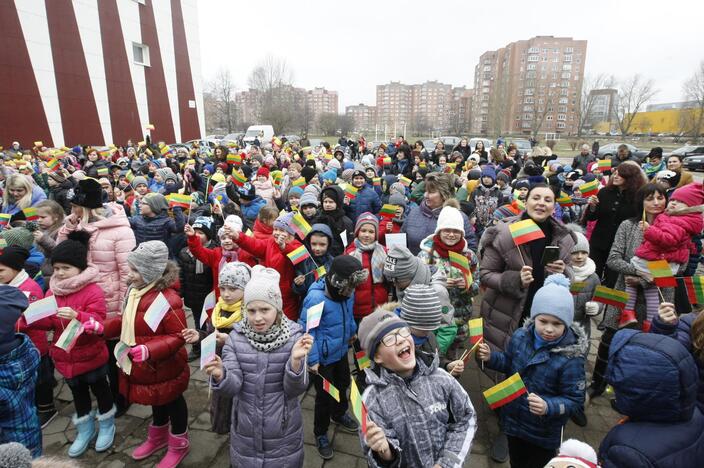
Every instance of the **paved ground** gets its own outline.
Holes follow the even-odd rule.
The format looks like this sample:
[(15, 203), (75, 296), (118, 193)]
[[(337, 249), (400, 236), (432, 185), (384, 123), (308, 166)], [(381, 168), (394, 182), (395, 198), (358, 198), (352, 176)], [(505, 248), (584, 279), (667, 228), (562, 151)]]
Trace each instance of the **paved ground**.
[[(191, 450), (181, 467), (229, 467), (229, 457), (227, 436), (220, 436), (209, 431), (207, 377), (193, 364), (191, 381), (185, 397), (189, 407)], [(151, 414), (150, 407), (133, 405), (126, 415), (116, 421), (117, 431), (114, 446), (110, 451), (100, 454), (91, 449), (79, 460), (86, 466), (104, 468), (139, 467), (152, 467), (159, 460), (160, 454), (139, 463), (132, 460), (129, 455), (145, 437)], [(481, 392), (493, 384), (472, 361), (460, 381), (468, 391), (478, 416), (478, 430), (472, 446), (472, 452), (465, 466), (480, 467), (508, 467), (508, 463), (496, 464), (487, 456), (492, 438), (498, 429), (496, 417), (483, 400)], [(305, 451), (305, 467), (326, 467), (361, 468), (367, 466), (361, 454), (358, 436), (335, 431), (332, 425), (330, 436), (336, 453), (332, 461), (324, 462), (318, 455), (314, 444), (312, 424), (315, 391), (312, 387), (302, 398)], [(62, 380), (56, 390), (60, 413), (43, 432), (45, 455), (66, 456), (69, 444), (74, 438), (75, 431), (70, 423), (70, 417), (74, 410), (69, 389)], [(581, 428), (570, 422), (565, 429), (565, 438), (572, 437), (589, 443), (596, 449), (606, 433), (620, 417), (610, 408), (608, 398), (597, 398), (585, 409), (590, 422), (587, 427)], [(593, 364), (599, 332), (593, 334), (590, 360)]]

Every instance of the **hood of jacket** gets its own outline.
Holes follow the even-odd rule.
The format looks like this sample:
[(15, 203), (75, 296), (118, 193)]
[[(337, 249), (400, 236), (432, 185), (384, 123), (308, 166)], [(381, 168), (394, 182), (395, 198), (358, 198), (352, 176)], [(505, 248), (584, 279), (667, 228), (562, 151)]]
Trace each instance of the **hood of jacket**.
[(698, 372), (696, 363), (691, 353), (676, 340), (667, 336), (627, 329), (619, 331), (614, 337), (610, 349), (606, 380), (613, 386), (616, 396), (616, 406), (619, 412), (629, 417), (631, 421), (664, 422), (690, 421), (696, 406), (696, 396), (698, 385)]
[[(585, 356), (589, 346), (589, 339), (583, 327), (574, 321), (566, 331), (566, 336), (562, 339), (558, 345), (549, 348), (549, 352), (555, 354), (559, 354), (569, 358)], [(528, 336), (533, 337), (533, 330), (535, 326), (535, 322), (533, 318), (527, 318), (524, 323), (523, 328), (527, 330)]]

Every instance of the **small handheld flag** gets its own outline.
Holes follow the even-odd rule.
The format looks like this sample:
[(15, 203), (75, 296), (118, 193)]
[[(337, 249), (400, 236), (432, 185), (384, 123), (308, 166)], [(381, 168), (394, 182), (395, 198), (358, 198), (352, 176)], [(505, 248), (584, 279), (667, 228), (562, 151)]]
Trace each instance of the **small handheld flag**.
[(34, 221), (38, 220), (38, 216), (37, 209), (33, 207), (27, 207), (22, 210), (25, 216), (27, 222)]
[(602, 303), (623, 309), (628, 301), (629, 297), (628, 293), (624, 291), (620, 291), (603, 286), (597, 286), (593, 297), (593, 301)]
[(325, 266), (321, 266), (317, 268), (313, 271), (313, 274), (316, 282), (318, 280), (326, 274), (326, 271)]
[(657, 287), (662, 288), (677, 287), (677, 283), (672, 273), (672, 270), (667, 261), (663, 259), (655, 261), (648, 261), (647, 264), (648, 268), (652, 275), (655, 283)]
[(144, 314), (144, 320), (152, 331), (156, 332), (157, 328), (165, 315), (170, 310), (170, 304), (164, 295), (160, 292)]
[(247, 177), (238, 170), (233, 169), (232, 174), (232, 179), (233, 183), (239, 187), (243, 187), (246, 182), (247, 184)]
[(373, 186), (378, 187), (382, 186), (381, 185), (381, 178), (379, 177), (374, 177), (373, 180)]
[(338, 402), (340, 401), (340, 397), (339, 390), (326, 379), (323, 376), (323, 388), (325, 392), (326, 392), (334, 399)]
[(118, 367), (127, 375), (131, 375), (132, 363), (129, 354), (130, 346), (120, 341), (117, 344), (114, 349), (114, 355), (116, 359)]
[(545, 237), (545, 235), (537, 224), (531, 219), (527, 219), (509, 225), (509, 229), (514, 242), (517, 246)]
[(350, 184), (347, 184), (344, 190), (345, 194), (345, 196), (351, 200), (356, 198), (358, 190), (358, 189)]
[(462, 274), (465, 279), (466, 284), (466, 288), (469, 288), (472, 282), (472, 275), (470, 270), (469, 261), (465, 255), (453, 251), (449, 251), (448, 256), (451, 267), (458, 269)]
[(402, 176), (399, 177), (399, 182), (406, 187), (410, 187), (411, 183), (412, 185), (412, 180), (406, 177)]
[(46, 317), (52, 316), (56, 314), (58, 307), (55, 296), (51, 295), (43, 299), (33, 302), (29, 306), (24, 312), (25, 322), (29, 325)]
[(384, 157), (382, 160), (383, 165), (391, 165), (392, 163), (391, 157)]
[(200, 369), (203, 369), (208, 363), (214, 359), (216, 355), (216, 350), (217, 340), (216, 338), (217, 334), (215, 331), (209, 335), (201, 341)]
[(584, 197), (589, 197), (598, 193), (599, 189), (599, 183), (596, 179), (592, 181), (579, 186), (579, 190)]
[(192, 199), (190, 195), (174, 193), (166, 197), (169, 203), (169, 207), (180, 207), (184, 209), (189, 209)]
[(60, 163), (57, 159), (53, 158), (48, 161), (46, 165), (49, 171), (54, 172), (59, 169), (60, 169)]
[(295, 266), (310, 257), (310, 255), (304, 245), (302, 245), (287, 254), (287, 256)]
[(352, 406), (352, 410), (354, 415), (357, 419), (361, 427), (362, 433), (364, 435), (366, 435), (367, 429), (367, 416), (368, 412), (366, 407), (363, 401), (354, 379), (351, 380), (350, 401)]
[(216, 297), (215, 291), (212, 291), (205, 297), (201, 313), (199, 326), (202, 328), (208, 318), (207, 311), (214, 308), (217, 302)]
[(384, 204), (379, 212), (379, 215), (384, 218), (388, 218), (390, 219), (396, 216), (396, 214), (397, 206), (395, 205), (388, 204)]
[(361, 350), (355, 353), (355, 357), (359, 370), (362, 370), (371, 366), (370, 361), (365, 351)]
[(303, 188), (306, 186), (306, 182), (304, 177), (299, 177), (299, 178), (291, 182), (291, 186), (295, 187), (299, 187)]
[(233, 165), (238, 166), (242, 164), (242, 157), (240, 154), (234, 153), (229, 153), (227, 156), (227, 163)]
[(62, 349), (67, 352), (70, 352), (79, 337), (83, 332), (83, 327), (80, 321), (74, 318), (70, 321), (54, 344), (57, 347)]
[(519, 374), (515, 373), (507, 379), (483, 392), (485, 398), (491, 409), (496, 409), (516, 399), (527, 392), (527, 390)]
[(305, 219), (301, 213), (296, 212), (292, 219), (291, 226), (301, 239), (305, 239), (306, 236), (312, 231), (312, 227), (310, 225)]
[(320, 323), (322, 316), (324, 308), (325, 302), (320, 303), (315, 305), (308, 308), (307, 312), (306, 321), (306, 334), (310, 330), (317, 327)]
[(466, 364), (471, 356), (483, 341), (483, 337), (482, 337), (468, 350), (465, 351), (460, 358), (460, 360), (461, 360)]
[(684, 277), (684, 283), (691, 303), (693, 304), (704, 305), (704, 276), (692, 276), (690, 277)]
[(587, 283), (585, 282), (574, 282), (570, 284), (570, 291), (573, 295), (577, 295), (580, 292), (586, 287)]
[(11, 214), (7, 214), (3, 213), (4, 214), (0, 214), (0, 228), (2, 228), (8, 224), (12, 216)]
[(556, 201), (563, 207), (569, 207), (574, 206), (574, 203), (572, 199), (567, 193), (563, 192), (561, 192), (559, 197)]
[(483, 318), (478, 318), (474, 319), (471, 319), (468, 321), (469, 337), (470, 344), (474, 345), (483, 339)]
[(597, 163), (597, 168), (601, 171), (607, 170), (611, 170), (612, 166), (612, 161), (608, 159), (603, 159), (605, 160), (598, 160)]

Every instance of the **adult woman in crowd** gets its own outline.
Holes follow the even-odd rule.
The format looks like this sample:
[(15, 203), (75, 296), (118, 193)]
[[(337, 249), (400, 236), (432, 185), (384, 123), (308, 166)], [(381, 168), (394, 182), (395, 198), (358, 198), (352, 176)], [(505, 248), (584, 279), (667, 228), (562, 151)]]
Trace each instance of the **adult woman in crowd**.
[(473, 153), (479, 155), (480, 159), (480, 162), (487, 162), (488, 160), (488, 153), (485, 148), (484, 143), (482, 140), (478, 140), (475, 146)]
[(471, 153), (471, 148), (469, 145), (467, 138), (462, 138), (458, 144), (457, 144), (453, 150), (454, 153), (456, 151), (462, 154), (463, 160), (464, 161), (468, 158)]
[[(494, 349), (505, 350), (512, 334), (529, 314), (534, 295), (549, 274), (562, 273), (572, 278), (570, 263), (571, 251), (577, 240), (573, 232), (552, 217), (556, 204), (554, 192), (545, 184), (536, 184), (529, 190), (526, 201), (526, 210), (522, 215), (503, 219), (494, 226), (488, 229), (482, 237), (482, 244), (479, 248), (481, 285), (487, 289), (481, 302), (480, 312), (484, 322), (484, 339)], [(510, 225), (528, 219), (533, 220), (546, 236), (516, 247), (509, 228)], [(508, 457), (508, 443), (505, 435), (500, 432), (494, 442), (491, 453), (492, 458), (497, 461), (505, 461)], [(557, 246), (559, 250), (558, 259), (544, 266), (541, 261), (546, 246)]]
[(446, 155), (445, 147), (443, 142), (439, 140), (436, 144), (435, 148), (430, 154), (430, 159), (432, 160), (433, 164), (437, 165), (439, 162), (439, 157), (442, 155)]
[[(107, 305), (107, 318), (121, 314), (123, 300), (127, 290), (127, 278), (130, 271), (126, 258), (136, 245), (134, 233), (122, 206), (116, 203), (103, 204), (102, 189), (99, 183), (93, 179), (83, 179), (76, 185), (71, 201), (72, 213), (65, 218), (64, 226), (59, 229), (57, 243), (65, 240), (70, 232), (81, 230), (87, 231), (91, 235), (89, 243), (88, 262), (98, 269), (97, 282), (104, 292)], [(124, 400), (118, 393), (118, 374), (113, 351), (117, 341), (107, 341), (110, 359), (109, 376), (112, 393), (117, 406), (118, 415), (126, 410)]]
[(590, 197), (586, 217), (586, 221), (597, 221), (590, 238), (590, 256), (596, 264), (596, 273), (599, 278), (605, 277), (602, 283), (608, 287), (613, 287), (617, 279), (617, 273), (607, 267), (606, 263), (617, 229), (624, 220), (643, 214), (636, 211), (635, 201), (636, 191), (646, 183), (645, 175), (639, 165), (633, 162), (624, 162), (614, 170), (607, 186), (600, 190), (598, 194)]
[(682, 156), (678, 155), (670, 155), (667, 159), (667, 169), (671, 171), (675, 172), (676, 176), (669, 181), (673, 188), (679, 188), (690, 183), (694, 181), (693, 177), (691, 173), (683, 169), (682, 160)]
[[(633, 202), (635, 215), (621, 223), (616, 232), (607, 260), (607, 267), (618, 275), (614, 288), (623, 292), (627, 284), (639, 285), (643, 279), (643, 274), (634, 268), (630, 261), (635, 251), (641, 244), (643, 240), (643, 212), (647, 225), (652, 224), (657, 216), (665, 210), (667, 204), (666, 187), (656, 183), (648, 183), (638, 190)], [(600, 328), (604, 328), (599, 345), (592, 383), (587, 392), (591, 398), (602, 394), (606, 387), (605, 375), (610, 344), (614, 335), (619, 328), (619, 322), (622, 310), (609, 306), (605, 309), (603, 322)], [(635, 308), (637, 322), (636, 326), (640, 329), (646, 316), (643, 288), (638, 288), (638, 295)], [(664, 288), (660, 290), (667, 302), (672, 302), (674, 288)], [(624, 167), (620, 165), (619, 171)]]
[(32, 206), (46, 199), (46, 195), (39, 187), (35, 185), (30, 177), (22, 174), (14, 173), (8, 176), (6, 180), (2, 200), (2, 207), (0, 213), (13, 215), (24, 209)]
[[(410, 251), (416, 256), (420, 251), (420, 243), (427, 236), (434, 233), (436, 228), (439, 214), (446, 201), (454, 198), (454, 176), (450, 174), (431, 173), (426, 176), (424, 187), (425, 191), (423, 199), (420, 205), (413, 207), (407, 216), (400, 231), (407, 234), (407, 245)], [(476, 252), (477, 240), (473, 228), (470, 224), (467, 216), (463, 214), (465, 238), (470, 249)]]

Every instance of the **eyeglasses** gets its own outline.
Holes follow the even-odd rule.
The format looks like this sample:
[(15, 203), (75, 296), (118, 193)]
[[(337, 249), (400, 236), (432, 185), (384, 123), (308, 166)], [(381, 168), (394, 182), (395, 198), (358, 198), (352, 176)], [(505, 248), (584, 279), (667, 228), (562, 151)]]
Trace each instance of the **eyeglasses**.
[(411, 334), (410, 329), (405, 327), (399, 329), (394, 333), (385, 335), (382, 340), (381, 340), (384, 346), (389, 347), (395, 346), (399, 341), (399, 337), (403, 339), (408, 338)]

